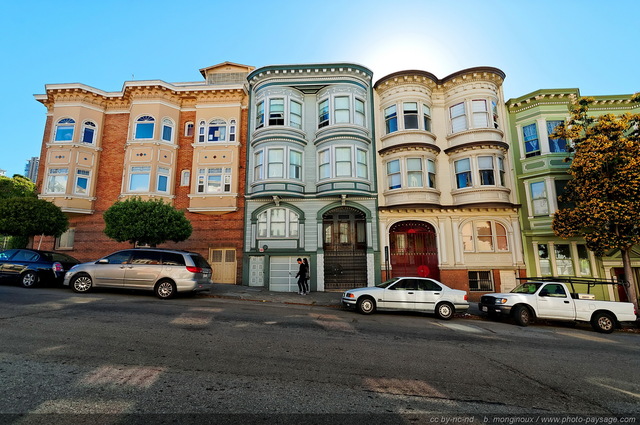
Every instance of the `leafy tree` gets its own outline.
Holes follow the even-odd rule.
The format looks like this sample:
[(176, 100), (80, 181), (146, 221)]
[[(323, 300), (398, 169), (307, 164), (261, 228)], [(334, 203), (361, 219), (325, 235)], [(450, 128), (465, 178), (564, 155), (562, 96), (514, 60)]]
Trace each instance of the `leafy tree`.
[(6, 199), (16, 197), (27, 197), (36, 198), (37, 196), (34, 183), (26, 177), (16, 174), (11, 178), (4, 176), (0, 176), (0, 199)]
[[(626, 278), (629, 282), (629, 295), (638, 312), (638, 301), (634, 276), (631, 269), (630, 254), (632, 247), (640, 243), (640, 129), (640, 114), (625, 113), (621, 115), (607, 114), (596, 116), (588, 114), (593, 98), (581, 98), (572, 106), (570, 119), (557, 127), (552, 137), (571, 139), (573, 155), (569, 172), (574, 178), (568, 182), (565, 192), (559, 199), (570, 205), (557, 211), (552, 224), (555, 234), (565, 238), (577, 236), (584, 237), (588, 248), (601, 257), (608, 251), (620, 249)], [(632, 97), (632, 102), (640, 102), (640, 93)]]
[(41, 234), (45, 235), (58, 237), (68, 229), (68, 219), (58, 206), (48, 201), (30, 197), (12, 197), (14, 198), (3, 199), (0, 203), (0, 234), (18, 237), (30, 237)]
[[(5, 176), (0, 176), (0, 201), (11, 198), (18, 197), (23, 197), (36, 198), (37, 196), (34, 183), (27, 178), (16, 173), (12, 178)], [(29, 236), (11, 236), (7, 247), (8, 249), (15, 248), (23, 248), (27, 246), (29, 241)], [(9, 236), (8, 234), (2, 236)]]
[(187, 220), (183, 212), (176, 209), (160, 200), (154, 200), (144, 201), (137, 197), (114, 203), (103, 215), (104, 220), (106, 225), (104, 231), (108, 237), (119, 242), (128, 241), (133, 244), (147, 244), (151, 246), (156, 246), (168, 240), (178, 242), (186, 240), (192, 233), (191, 223)]

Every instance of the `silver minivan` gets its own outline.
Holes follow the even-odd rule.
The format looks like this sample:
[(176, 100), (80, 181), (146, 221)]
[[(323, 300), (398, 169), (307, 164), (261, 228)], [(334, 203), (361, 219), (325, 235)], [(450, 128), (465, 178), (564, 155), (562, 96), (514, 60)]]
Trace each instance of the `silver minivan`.
[(165, 299), (173, 297), (177, 292), (197, 292), (210, 290), (212, 285), (211, 276), (211, 267), (203, 257), (197, 253), (184, 251), (153, 248), (134, 248), (115, 252), (94, 262), (83, 263), (72, 267), (65, 275), (63, 285), (70, 286), (76, 292), (83, 293), (98, 287), (125, 288), (145, 290), (151, 290), (160, 298)]

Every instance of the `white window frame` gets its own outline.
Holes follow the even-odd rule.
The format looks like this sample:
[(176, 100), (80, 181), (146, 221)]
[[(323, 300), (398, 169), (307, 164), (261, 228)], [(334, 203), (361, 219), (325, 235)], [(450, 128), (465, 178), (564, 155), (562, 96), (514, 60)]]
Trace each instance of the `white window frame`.
[[(54, 134), (54, 142), (72, 142), (75, 135), (75, 120), (67, 117), (59, 119), (56, 123)], [(70, 134), (72, 137), (66, 137), (66, 134)]]
[[(285, 106), (286, 102), (284, 97), (273, 97), (268, 99), (269, 110), (268, 121), (268, 126), (285, 126)], [(278, 101), (278, 104), (274, 103)]]
[(228, 132), (228, 138), (229, 142), (234, 142), (236, 141), (237, 127), (237, 122), (234, 118), (229, 121)]
[[(196, 190), (198, 194), (210, 194), (229, 193), (231, 192), (232, 172), (232, 168), (228, 167), (205, 167), (201, 168), (198, 168)], [(211, 179), (211, 177), (219, 177), (219, 179)], [(216, 182), (219, 184), (210, 184), (210, 182)], [(217, 187), (220, 190), (216, 190)]]
[[(127, 192), (132, 193), (149, 193), (149, 189), (151, 181), (151, 166), (130, 166), (129, 171), (129, 177), (127, 185)], [(134, 176), (143, 176), (146, 175), (146, 180), (147, 186), (145, 190), (140, 189), (134, 190), (132, 187)]]
[[(170, 118), (163, 118), (162, 122), (161, 141), (169, 143), (173, 143), (174, 135), (175, 124), (174, 123)], [(169, 131), (169, 137), (165, 139), (165, 131)]]
[(58, 237), (55, 238), (55, 250), (73, 250), (74, 246), (75, 238), (75, 227), (70, 227)]
[[(544, 181), (538, 181), (528, 182), (528, 186), (529, 196), (531, 208), (531, 215), (534, 217), (548, 217), (551, 213), (551, 206), (549, 200), (549, 192), (547, 182), (543, 180)], [(539, 196), (536, 194), (540, 191), (537, 189), (535, 193), (534, 192), (534, 184), (537, 188), (542, 188), (542, 191)], [(535, 206), (538, 204), (543, 204), (544, 208)]]
[[(318, 180), (343, 179), (363, 179), (359, 175), (358, 167), (362, 168), (362, 163), (358, 161), (363, 156), (368, 158), (369, 153), (366, 149), (352, 145), (334, 145), (318, 152), (318, 161), (317, 174)], [(338, 161), (337, 152), (338, 148), (342, 153), (349, 149), (349, 156), (348, 160), (342, 160)], [(343, 174), (338, 174), (338, 169), (340, 164), (345, 164), (348, 163), (349, 175)], [(328, 168), (330, 170), (327, 177), (325, 174)], [(368, 174), (368, 164), (366, 164)]]
[[(460, 228), (460, 236), (462, 240), (462, 248), (464, 252), (475, 253), (487, 253), (492, 252), (501, 253), (510, 252), (509, 232), (507, 226), (497, 221), (488, 219), (479, 219), (465, 222)], [(480, 223), (485, 224), (489, 223), (490, 234), (480, 234), (479, 227)], [(486, 247), (486, 241), (488, 237), (490, 240), (490, 247)]]
[[(283, 207), (273, 207), (260, 212), (257, 216), (257, 237), (260, 239), (295, 239), (299, 238), (299, 230), (300, 218), (298, 214), (289, 208)], [(274, 226), (275, 223), (284, 223), (284, 234), (274, 234), (275, 227)], [(274, 213), (277, 211), (284, 211), (284, 220), (278, 221), (274, 221)]]
[(202, 120), (199, 122), (198, 129), (198, 143), (204, 143), (206, 140), (206, 132), (207, 126), (206, 121)]
[[(74, 194), (88, 196), (90, 192), (91, 188), (90, 183), (91, 185), (91, 170), (85, 169), (76, 169), (76, 177), (74, 183)], [(83, 191), (78, 189), (80, 188), (79, 182), (82, 179), (86, 181), (86, 187)]]
[(460, 102), (449, 107), (451, 127), (451, 133), (453, 134), (465, 131), (469, 129), (467, 121), (466, 106), (465, 102)]
[(181, 175), (181, 181), (180, 186), (190, 186), (190, 177), (191, 173), (190, 170), (182, 170)]
[[(207, 125), (206, 138), (205, 143), (216, 143), (225, 142), (227, 139), (227, 121), (220, 118), (215, 118), (210, 120)], [(217, 131), (218, 135), (216, 137), (216, 128), (218, 129)]]
[[(97, 126), (94, 121), (90, 120), (85, 120), (82, 125), (81, 136), (81, 142), (88, 144), (94, 144), (96, 140)], [(88, 141), (86, 136), (87, 130), (89, 129), (91, 137)]]
[[(61, 194), (66, 193), (66, 191), (68, 180), (69, 169), (65, 167), (59, 168), (50, 168), (47, 173), (47, 179), (46, 194)], [(61, 190), (51, 190), (56, 186), (61, 187)]]
[(189, 121), (185, 123), (184, 132), (184, 136), (187, 137), (193, 137), (195, 133), (195, 126), (194, 122), (190, 121)]
[[(150, 115), (143, 115), (136, 118), (134, 129), (134, 140), (153, 140), (155, 133), (155, 118)], [(139, 126), (148, 126), (151, 125), (151, 137), (138, 137)]]
[(328, 97), (318, 101), (317, 105), (318, 119), (318, 123), (317, 127), (318, 129), (329, 126), (331, 118), (330, 105), (330, 100)]
[[(303, 107), (302, 103), (292, 99), (289, 99), (289, 126), (298, 129), (302, 129), (303, 115)], [(296, 106), (296, 108), (293, 107), (294, 103)]]
[[(170, 193), (171, 191), (170, 168), (166, 167), (162, 167), (158, 166), (156, 172), (156, 193)], [(161, 191), (160, 187), (160, 183), (162, 177), (166, 179), (166, 189)]]
[[(287, 146), (280, 146), (278, 147), (266, 147), (254, 152), (253, 159), (253, 167), (254, 171), (253, 176), (253, 181), (276, 180), (289, 180), (300, 181), (303, 179), (304, 167), (304, 151)], [(270, 154), (278, 151), (282, 151), (282, 161), (277, 161), (276, 158), (271, 158)], [(275, 171), (271, 167), (282, 167), (282, 175), (269, 175)], [(298, 165), (293, 160), (297, 155), (300, 160)], [(294, 177), (297, 173), (301, 177)]]

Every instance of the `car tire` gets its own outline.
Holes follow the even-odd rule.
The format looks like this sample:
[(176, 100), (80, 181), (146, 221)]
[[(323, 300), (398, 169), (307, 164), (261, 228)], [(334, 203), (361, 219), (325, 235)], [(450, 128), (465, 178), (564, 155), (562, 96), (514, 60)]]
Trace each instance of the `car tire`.
[(21, 275), (20, 278), (20, 284), (25, 288), (31, 288), (37, 285), (39, 281), (39, 277), (37, 273), (32, 271), (27, 271)]
[(366, 315), (374, 313), (376, 309), (375, 301), (371, 297), (365, 296), (358, 299), (356, 306), (358, 312)]
[(154, 292), (157, 297), (163, 299), (167, 299), (171, 298), (175, 296), (177, 290), (175, 285), (172, 281), (166, 280), (161, 280), (155, 285)]
[(529, 325), (532, 321), (532, 315), (531, 311), (528, 307), (521, 305), (514, 307), (513, 313), (513, 317), (515, 322), (520, 326), (525, 327)]
[(437, 317), (443, 320), (450, 320), (453, 316), (455, 312), (455, 309), (453, 305), (447, 302), (442, 302), (436, 306), (436, 310), (435, 312)]
[(93, 285), (92, 279), (89, 275), (85, 273), (80, 273), (82, 274), (78, 274), (72, 278), (70, 283), (73, 291), (79, 293), (85, 293), (90, 291)]
[(608, 313), (603, 312), (594, 314), (591, 320), (591, 325), (594, 330), (598, 332), (607, 334), (611, 333), (615, 330), (616, 326), (616, 322), (613, 316)]

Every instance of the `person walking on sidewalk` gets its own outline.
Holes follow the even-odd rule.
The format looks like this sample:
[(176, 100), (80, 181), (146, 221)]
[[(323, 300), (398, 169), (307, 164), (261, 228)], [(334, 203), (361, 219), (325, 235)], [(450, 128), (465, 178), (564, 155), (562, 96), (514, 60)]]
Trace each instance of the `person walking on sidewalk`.
[(298, 279), (297, 283), (299, 288), (299, 290), (298, 294), (302, 295), (306, 295), (305, 280), (306, 282), (307, 276), (308, 268), (306, 264), (303, 262), (301, 258), (297, 258), (297, 261), (299, 265), (299, 270), (296, 276)]
[(309, 294), (310, 292), (310, 269), (309, 264), (307, 258), (303, 258), (303, 262), (306, 267), (306, 275), (304, 283), (304, 290), (305, 294)]

